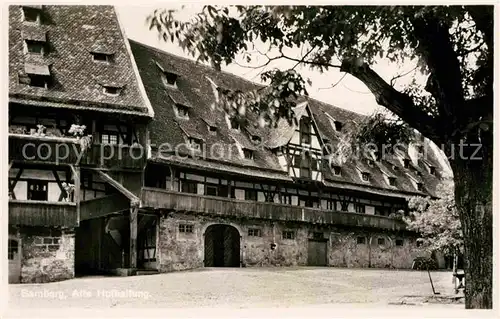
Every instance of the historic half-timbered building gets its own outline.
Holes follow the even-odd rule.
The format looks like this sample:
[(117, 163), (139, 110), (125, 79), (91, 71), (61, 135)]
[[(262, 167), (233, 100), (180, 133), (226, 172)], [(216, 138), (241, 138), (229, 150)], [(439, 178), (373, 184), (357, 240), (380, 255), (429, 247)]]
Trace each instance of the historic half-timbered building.
[(305, 97), (294, 110), (295, 119), (292, 124), (284, 120), (271, 129), (242, 125), (217, 108), (219, 88), (244, 91), (256, 88), (255, 84), (238, 77), (127, 39), (112, 6), (10, 6), (9, 36), (9, 282), (44, 282), (65, 279), (81, 274), (109, 272), (123, 274), (157, 272), (215, 266), (228, 267), (311, 265), (316, 266), (410, 268), (415, 257), (424, 254), (417, 241), (417, 234), (406, 231), (398, 213), (406, 212), (407, 199), (412, 196), (436, 196), (435, 187), (448, 168), (434, 146), (422, 139), (423, 148), (410, 147), (408, 151), (381, 158), (377, 154), (340, 161), (329, 152), (329, 145), (337, 145), (351, 125), (363, 120), (363, 116)]

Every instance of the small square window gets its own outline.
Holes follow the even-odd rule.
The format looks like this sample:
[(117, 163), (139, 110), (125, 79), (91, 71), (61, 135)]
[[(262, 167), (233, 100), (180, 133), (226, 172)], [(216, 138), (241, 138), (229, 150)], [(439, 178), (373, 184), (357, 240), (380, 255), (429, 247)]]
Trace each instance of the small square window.
[(176, 85), (176, 81), (178, 77), (176, 74), (169, 72), (164, 72), (163, 74), (164, 80), (163, 80), (166, 85), (170, 86), (174, 86)]
[(104, 144), (108, 144), (117, 145), (119, 140), (118, 138), (118, 134), (108, 133), (102, 133), (101, 136), (101, 143)]
[(189, 138), (188, 143), (189, 141), (189, 147), (192, 149), (197, 150), (201, 150), (201, 144), (202, 144), (201, 140), (193, 138)]
[(214, 134), (215, 133), (217, 132), (217, 128), (218, 127), (214, 126), (209, 125), (208, 128), (209, 132)]
[(391, 186), (395, 186), (396, 184), (396, 178), (394, 177), (390, 177), (388, 178), (389, 182), (390, 187)]
[(246, 190), (245, 191), (245, 200), (257, 201), (257, 192), (256, 190), (252, 190), (248, 189)]
[(28, 53), (37, 54), (43, 54), (44, 52), (44, 45), (45, 43), (40, 41), (26, 40), (25, 39), (26, 48)]
[(339, 166), (332, 166), (333, 171), (334, 175), (339, 176), (341, 175), (341, 167)]
[(410, 161), (409, 159), (405, 159), (403, 160), (404, 168), (409, 168), (410, 166)]
[(366, 242), (366, 237), (357, 237), (357, 244), (365, 244)]
[(92, 53), (93, 59), (93, 61), (102, 62), (110, 62), (111, 60), (111, 56), (109, 54), (99, 53)]
[(335, 129), (338, 133), (339, 132), (341, 131), (343, 126), (341, 122), (337, 121), (334, 122), (335, 128)]
[(230, 123), (231, 127), (231, 129), (238, 130), (240, 129), (240, 126), (239, 121), (235, 118), (236, 119), (231, 119)]
[(193, 233), (193, 225), (187, 224), (179, 224), (179, 232), (182, 233)]
[(435, 175), (436, 175), (436, 168), (434, 166), (430, 166), (429, 168), (430, 174)]
[(396, 242), (396, 246), (403, 246), (403, 239), (396, 239), (395, 244)]
[(243, 149), (244, 158), (247, 159), (252, 159), (254, 158), (254, 154), (252, 150), (247, 149)]
[(362, 180), (365, 181), (369, 181), (370, 174), (365, 172), (363, 172), (362, 175)]
[(380, 245), (385, 245), (385, 238), (378, 238), (377, 240), (377, 244)]
[(417, 190), (419, 191), (423, 191), (423, 184), (421, 183), (417, 183)]
[(282, 234), (282, 238), (284, 239), (288, 239), (292, 240), (295, 239), (295, 232), (293, 231), (283, 231)]
[(258, 135), (253, 135), (252, 138), (252, 142), (256, 143), (260, 143), (261, 141), (261, 137), (257, 136)]
[(22, 9), (23, 11), (24, 21), (29, 22), (39, 22), (40, 20), (40, 10), (34, 8), (24, 7)]
[(189, 116), (189, 108), (183, 105), (179, 104), (177, 104), (176, 107), (177, 112), (177, 116), (183, 118), (188, 118)]
[(29, 81), (29, 86), (34, 87), (45, 88), (47, 89), (49, 84), (49, 80), (50, 78), (46, 76), (31, 74), (28, 75)]
[(253, 237), (261, 237), (261, 229), (254, 228), (250, 228), (249, 230), (248, 228), (248, 236)]
[(120, 88), (116, 87), (104, 86), (103, 89), (103, 93), (110, 96), (118, 96), (120, 93)]

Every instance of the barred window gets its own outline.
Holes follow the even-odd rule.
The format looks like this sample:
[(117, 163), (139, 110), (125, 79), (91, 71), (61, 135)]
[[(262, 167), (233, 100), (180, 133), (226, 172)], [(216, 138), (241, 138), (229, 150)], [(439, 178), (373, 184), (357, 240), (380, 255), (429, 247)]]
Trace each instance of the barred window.
[(295, 232), (293, 231), (283, 231), (282, 234), (282, 238), (285, 239), (291, 239), (291, 240), (295, 239)]
[(248, 236), (255, 237), (261, 237), (261, 229), (254, 228), (250, 228), (249, 230), (248, 228)]
[(187, 224), (179, 224), (179, 232), (182, 233), (193, 233), (193, 225)]

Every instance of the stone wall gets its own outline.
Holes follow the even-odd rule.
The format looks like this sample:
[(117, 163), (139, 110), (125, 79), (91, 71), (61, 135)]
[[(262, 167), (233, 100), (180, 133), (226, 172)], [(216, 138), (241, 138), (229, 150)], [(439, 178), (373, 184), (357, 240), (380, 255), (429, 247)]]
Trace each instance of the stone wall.
[[(414, 257), (430, 255), (416, 246), (416, 239), (407, 235), (354, 229), (350, 230), (334, 227), (329, 227), (298, 223), (283, 223), (253, 220), (236, 220), (224, 218), (215, 218), (172, 212), (160, 219), (157, 260), (161, 272), (198, 268), (204, 266), (204, 232), (211, 224), (226, 224), (234, 226), (241, 235), (241, 263), (242, 267), (263, 266), (306, 266), (308, 262), (308, 242), (314, 232), (323, 233), (327, 243), (327, 266), (360, 268), (364, 267), (381, 268), (411, 268)], [(192, 225), (193, 233), (185, 233), (179, 232), (179, 224)], [(283, 231), (292, 231), (295, 239), (283, 239)], [(260, 229), (260, 236), (249, 236), (249, 229)], [(364, 242), (360, 243), (357, 237), (364, 237)], [(271, 249), (272, 243), (276, 244), (275, 249)]]
[(22, 246), (21, 255), (21, 283), (41, 283), (57, 281), (74, 278), (74, 266), (75, 240), (74, 229), (60, 229), (41, 227), (22, 227), (18, 231)]

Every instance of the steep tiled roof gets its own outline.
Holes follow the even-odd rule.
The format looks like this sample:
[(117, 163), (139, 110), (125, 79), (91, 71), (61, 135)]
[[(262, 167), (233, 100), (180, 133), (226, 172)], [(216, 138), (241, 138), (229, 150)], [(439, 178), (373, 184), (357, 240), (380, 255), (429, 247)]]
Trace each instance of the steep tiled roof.
[[(113, 6), (41, 6), (41, 23), (23, 21), (22, 6), (9, 6), (9, 96), (12, 101), (33, 104), (33, 101), (39, 101), (38, 105), (51, 106), (60, 102), (62, 107), (83, 108), (101, 110), (134, 112), (138, 114), (148, 114), (148, 102), (141, 90), (141, 83), (134, 68), (135, 65), (128, 48), (128, 42), (123, 33)], [(50, 69), (53, 84), (47, 89), (28, 86), (19, 82), (19, 78), (26, 75), (26, 65), (31, 65), (30, 70)], [(43, 56), (24, 52), (24, 40), (41, 41), (45, 43)], [(123, 88), (118, 96), (104, 95), (102, 86), (107, 84)], [(112, 54), (112, 63), (93, 61), (92, 52)]]
[[(150, 135), (153, 144), (169, 143), (174, 146), (185, 141), (185, 135), (201, 136), (207, 149), (216, 144), (228, 147), (235, 144), (254, 150), (254, 160), (243, 159), (237, 152), (222, 158), (192, 158), (185, 160), (174, 158), (160, 160), (155, 154), (151, 160), (186, 165), (193, 167), (230, 172), (279, 180), (291, 180), (278, 164), (278, 159), (271, 150), (288, 142), (292, 136), (295, 127), (289, 125), (286, 120), (280, 120), (276, 129), (259, 129), (252, 126), (240, 131), (230, 130), (224, 112), (211, 107), (216, 102), (212, 83), (219, 87), (247, 91), (260, 86), (231, 74), (217, 71), (209, 67), (130, 40), (132, 50), (148, 95), (155, 111), (155, 118), (152, 123)], [(369, 166), (364, 160), (352, 159), (342, 165), (340, 176), (334, 175), (328, 163), (323, 161), (324, 183), (329, 186), (346, 188), (393, 196), (406, 197), (412, 194), (428, 194), (435, 196), (434, 189), (439, 181), (438, 177), (429, 174), (422, 161), (418, 161), (418, 166), (406, 169), (399, 159), (390, 156)], [(338, 121), (345, 127), (365, 120), (365, 116), (306, 97), (306, 103), (297, 105), (296, 116), (300, 117), (308, 107), (314, 118), (321, 137), (334, 145), (339, 140), (341, 133), (334, 128), (334, 121)], [(183, 96), (191, 106), (188, 120), (176, 119), (172, 99), (168, 97), (170, 89), (165, 87), (161, 80), (162, 70), (177, 73), (177, 94)], [(417, 190), (409, 175), (425, 182), (424, 193)], [(252, 134), (262, 137), (262, 144), (254, 147), (251, 138)], [(440, 169), (440, 165), (434, 153), (427, 160)], [(362, 180), (360, 171), (370, 173), (370, 180), (366, 182)], [(209, 132), (207, 123), (217, 126), (216, 135)], [(384, 176), (397, 178), (395, 186), (391, 186)], [(403, 155), (409, 158), (408, 154)]]

